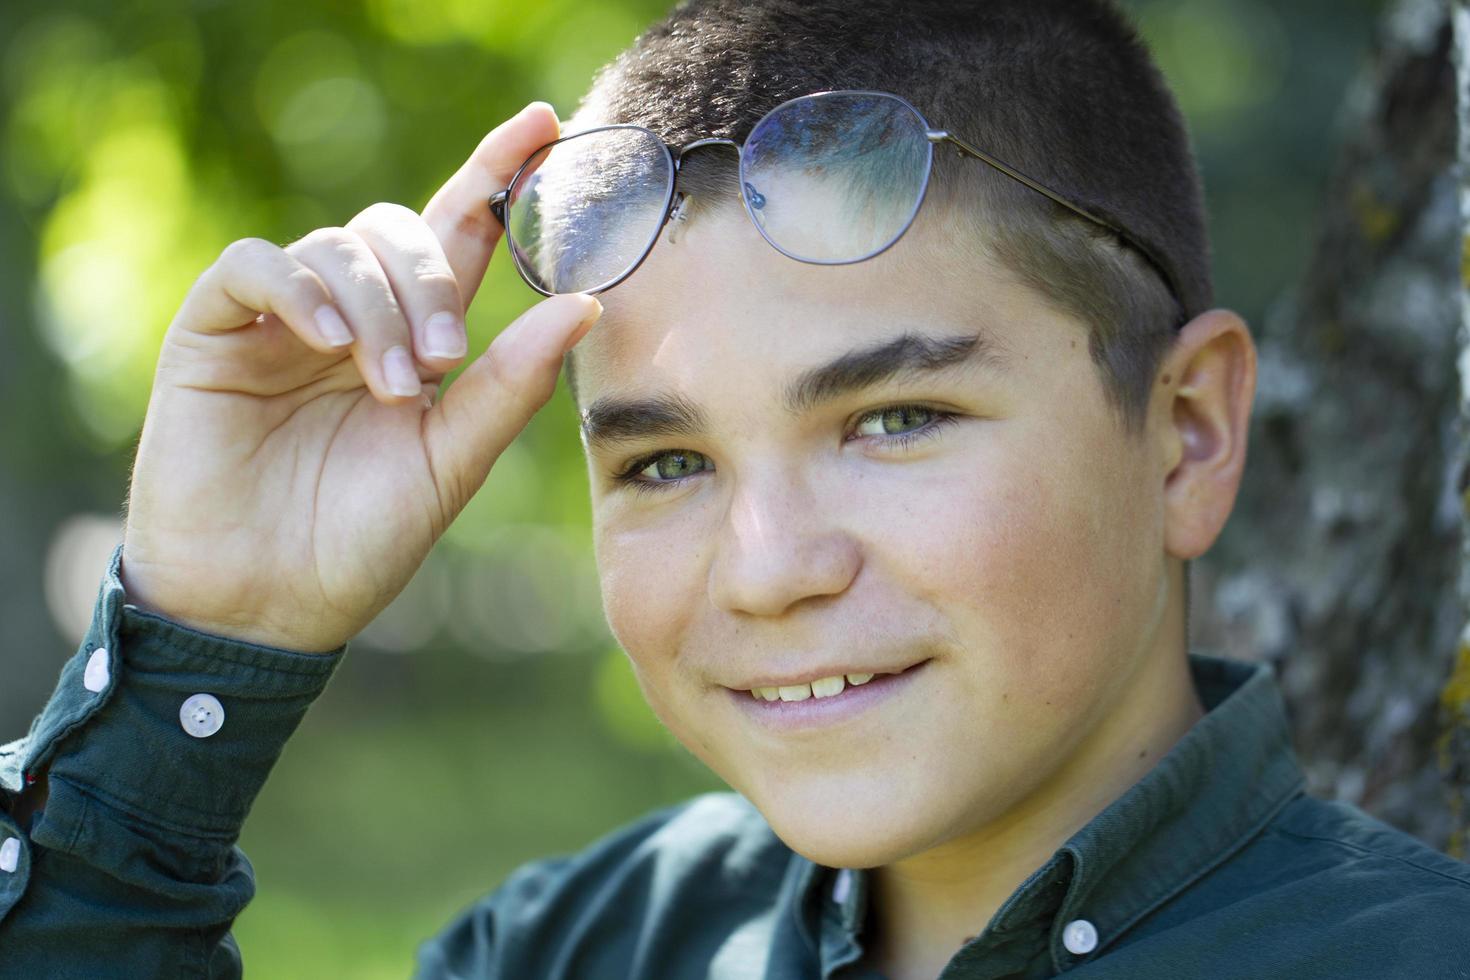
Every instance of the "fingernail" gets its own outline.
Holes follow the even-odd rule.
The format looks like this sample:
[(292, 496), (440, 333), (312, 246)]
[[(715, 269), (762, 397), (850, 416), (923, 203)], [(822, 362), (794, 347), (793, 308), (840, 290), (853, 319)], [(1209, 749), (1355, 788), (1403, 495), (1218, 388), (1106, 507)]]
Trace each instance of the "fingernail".
[(386, 383), (391, 394), (400, 396), (419, 395), (421, 383), (409, 352), (402, 346), (393, 346), (383, 353), (381, 360)]
[(314, 318), (320, 334), (325, 342), (334, 347), (341, 347), (351, 344), (354, 339), (350, 329), (344, 320), (332, 305), (323, 305), (315, 311)]
[(428, 318), (424, 326), (424, 346), (426, 356), (437, 358), (460, 358), (466, 353), (466, 336), (464, 327), (457, 315), (443, 310)]
[(587, 298), (591, 300), (592, 308), (580, 322), (579, 326), (590, 326), (601, 317), (603, 311), (603, 307), (599, 300), (594, 297), (589, 295)]
[(601, 304), (595, 297), (587, 296), (592, 302), (592, 308), (580, 321), (569, 337), (563, 351), (563, 355), (571, 350), (585, 335), (590, 328), (601, 315), (604, 309)]

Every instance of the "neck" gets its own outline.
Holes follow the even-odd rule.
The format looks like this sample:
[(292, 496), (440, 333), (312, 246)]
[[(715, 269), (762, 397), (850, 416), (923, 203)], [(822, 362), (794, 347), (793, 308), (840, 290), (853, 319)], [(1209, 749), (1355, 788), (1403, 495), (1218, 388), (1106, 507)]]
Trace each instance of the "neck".
[(933, 980), (958, 948), (981, 931), (1000, 906), (1077, 831), (1146, 774), (1204, 713), (1191, 679), (1183, 646), (1181, 621), (1178, 630), (1162, 629), (1160, 635), (1180, 638), (1138, 660), (1122, 701), (1081, 743), (1066, 764), (1011, 811), (974, 832), (924, 852), (874, 870), (871, 879), (874, 932), (869, 945), (869, 960), (890, 980)]

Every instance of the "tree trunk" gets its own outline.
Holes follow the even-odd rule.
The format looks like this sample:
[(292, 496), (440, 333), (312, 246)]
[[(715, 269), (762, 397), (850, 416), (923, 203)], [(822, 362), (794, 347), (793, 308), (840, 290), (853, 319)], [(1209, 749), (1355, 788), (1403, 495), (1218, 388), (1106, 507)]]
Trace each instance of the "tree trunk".
[(1236, 511), (1215, 549), (1196, 563), (1193, 645), (1274, 663), (1280, 674), (1311, 793), (1349, 801), (1455, 855), (1465, 856), (1470, 779), (1470, 636), (1461, 633), (1470, 594), (1463, 524), (1470, 516), (1470, 477), (1466, 449), (1470, 361), (1461, 262), (1463, 173), (1457, 170), (1457, 118), (1465, 119), (1470, 60), (1455, 42), (1470, 43), (1470, 10), (1463, 1), (1401, 0), (1387, 13), (1373, 57), (1349, 92), (1340, 122), (1343, 139), (1311, 265), (1299, 287), (1277, 304), (1257, 331), (1260, 372), (1245, 479)]

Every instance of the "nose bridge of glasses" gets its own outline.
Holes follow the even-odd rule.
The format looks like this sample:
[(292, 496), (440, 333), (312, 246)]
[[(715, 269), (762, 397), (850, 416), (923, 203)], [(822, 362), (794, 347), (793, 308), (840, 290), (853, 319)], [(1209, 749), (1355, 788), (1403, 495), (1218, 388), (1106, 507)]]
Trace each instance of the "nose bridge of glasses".
[(692, 141), (679, 147), (670, 147), (674, 160), (676, 171), (682, 164), (684, 156), (694, 149), (710, 146), (724, 146), (740, 152), (740, 144), (728, 138), (710, 137)]
[(687, 194), (678, 186), (678, 178), (685, 156), (693, 150), (713, 146), (720, 146), (733, 149), (738, 156), (741, 150), (740, 144), (728, 138), (708, 137), (695, 140), (677, 147), (669, 146), (670, 154), (673, 160), (675, 175), (675, 188), (666, 211), (666, 220), (676, 223), (669, 236), (669, 242), (674, 243), (676, 234), (677, 224), (686, 218), (688, 201)]

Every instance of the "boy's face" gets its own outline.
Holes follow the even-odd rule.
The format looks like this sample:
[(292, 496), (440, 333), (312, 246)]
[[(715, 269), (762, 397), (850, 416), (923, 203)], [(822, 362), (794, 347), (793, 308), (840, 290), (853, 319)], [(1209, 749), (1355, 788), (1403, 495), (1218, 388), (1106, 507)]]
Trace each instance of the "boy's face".
[[(986, 262), (931, 206), (894, 248), (870, 261), (835, 268), (807, 265), (781, 256), (734, 209), (698, 214), (626, 281), (602, 297), (606, 314), (578, 349), (579, 402), (614, 440), (588, 442), (596, 548), (607, 616), (655, 712), (686, 746), (760, 809), (786, 843), (813, 860), (833, 866), (870, 866), (897, 861), (996, 821), (1057, 774), (1119, 705), (1132, 671), (1167, 641), (1162, 465), (1156, 439), (1127, 437), (1109, 406), (1089, 355), (1086, 329)], [(879, 675), (834, 697), (768, 702), (750, 689), (865, 672)], [(922, 358), (890, 375), (882, 352), (907, 334), (909, 351), (952, 363), (926, 370)], [(854, 371), (812, 374), (856, 352), (872, 355)], [(609, 404), (652, 401), (666, 411), (606, 414)], [(619, 484), (614, 476), (641, 459), (643, 485)], [(687, 431), (675, 431), (670, 405), (689, 415)], [(977, 337), (971, 357), (947, 357)]]

